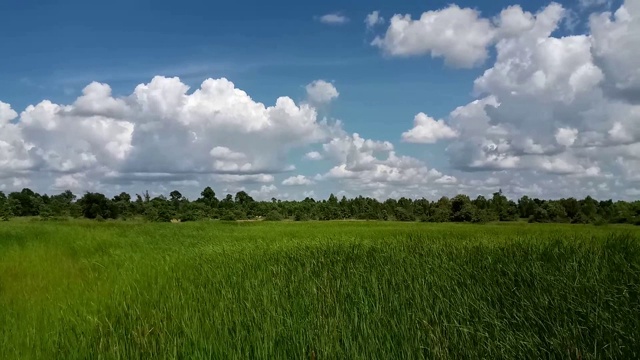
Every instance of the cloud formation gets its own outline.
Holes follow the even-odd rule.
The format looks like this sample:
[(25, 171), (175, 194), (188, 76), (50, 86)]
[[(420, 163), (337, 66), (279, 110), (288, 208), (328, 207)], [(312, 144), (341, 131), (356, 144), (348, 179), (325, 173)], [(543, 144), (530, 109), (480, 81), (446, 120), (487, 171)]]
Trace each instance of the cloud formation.
[(148, 83), (138, 85), (129, 96), (113, 97), (107, 84), (93, 83), (85, 87), (81, 96), (69, 105), (59, 105), (46, 100), (38, 104), (28, 106), (19, 116), (8, 104), (0, 103), (0, 166), (4, 177), (22, 174), (47, 174), (55, 178), (55, 187), (81, 187), (83, 179), (104, 178), (113, 183), (124, 181), (183, 180), (198, 175), (214, 174), (239, 177), (237, 181), (244, 181), (246, 176), (271, 176), (275, 173), (291, 170), (296, 167), (286, 162), (289, 151), (329, 139), (333, 130), (326, 122), (318, 121), (315, 108), (306, 104), (296, 104), (290, 97), (279, 97), (271, 107), (256, 102), (226, 79), (207, 79), (193, 92), (177, 78), (169, 78), (157, 76)]
[(289, 186), (303, 186), (310, 185), (314, 184), (314, 182), (303, 175), (296, 175), (298, 176), (293, 176), (286, 179), (282, 182), (282, 185)]
[[(640, 190), (640, 33), (640, 1), (627, 0), (617, 9), (591, 14), (584, 34), (560, 35), (569, 10), (554, 2), (533, 13), (514, 5), (489, 18), (476, 10), (454, 6), (424, 13), (417, 19), (397, 14), (391, 18), (385, 31), (372, 42), (389, 56), (429, 56), (443, 59), (448, 66), (467, 68), (486, 66), (473, 83), (474, 100), (451, 110), (447, 115), (432, 118), (428, 108), (405, 120), (407, 129), (383, 139), (372, 139), (344, 130), (342, 120), (320, 117), (330, 103), (339, 101), (340, 93), (333, 83), (321, 79), (309, 83), (299, 103), (289, 96), (281, 96), (268, 105), (257, 101), (226, 78), (206, 80), (193, 90), (178, 78), (157, 76), (120, 97), (113, 94), (109, 84), (94, 82), (86, 86), (79, 97), (65, 105), (46, 100), (18, 111), (0, 100), (0, 190), (8, 191), (29, 185), (41, 191), (92, 190), (110, 193), (147, 186), (161, 192), (176, 188), (200, 188), (214, 183), (224, 191), (246, 190), (258, 198), (298, 198), (311, 194), (311, 185), (320, 197), (327, 191), (379, 197), (436, 197), (464, 192), (472, 195), (502, 190), (510, 196), (562, 197), (591, 195), (604, 198), (638, 197)], [(436, 170), (418, 157), (399, 154), (404, 146), (445, 153)], [(372, 12), (365, 21), (369, 28), (384, 23), (378, 12)], [(330, 16), (328, 21), (346, 22)], [(394, 141), (409, 143), (396, 147)]]
[(494, 39), (495, 32), (490, 20), (481, 18), (478, 11), (467, 8), (461, 8), (456, 5), (450, 5), (449, 7), (435, 11), (429, 11), (422, 14), (419, 19), (413, 20), (410, 14), (404, 15), (396, 14), (390, 19), (390, 23), (385, 35), (376, 37), (371, 44), (378, 47), (391, 56), (411, 56), (429, 54), (433, 57), (443, 57), (446, 63), (455, 67), (469, 68), (484, 62), (488, 56), (487, 47)]
[(373, 11), (365, 17), (365, 22), (367, 29), (372, 29), (377, 26), (385, 23), (385, 19), (381, 16), (379, 11)]
[(328, 13), (330, 14), (326, 14), (319, 17), (319, 21), (325, 24), (332, 25), (340, 25), (345, 24), (349, 22), (349, 18), (346, 16), (339, 13)]
[(450, 127), (442, 120), (436, 120), (423, 113), (418, 113), (414, 119), (414, 127), (410, 130), (402, 134), (402, 138), (404, 142), (431, 144), (441, 140), (452, 139), (458, 137), (458, 133)]
[(305, 86), (308, 99), (310, 103), (317, 105), (325, 105), (339, 97), (339, 93), (335, 86), (331, 83), (323, 80), (316, 80)]
[(590, 21), (590, 33), (560, 37), (554, 35), (567, 13), (561, 5), (552, 3), (533, 15), (516, 6), (505, 9), (493, 23), (496, 60), (474, 83), (474, 92), (479, 98), (452, 111), (446, 120), (446, 124), (419, 114), (414, 121), (414, 128), (402, 134), (405, 141), (433, 143), (438, 139), (439, 131), (446, 131), (450, 136), (447, 151), (452, 166), (463, 171), (495, 171), (508, 172), (513, 180), (522, 173), (542, 181), (564, 175), (566, 180), (554, 182), (553, 191), (574, 194), (577, 187), (608, 195), (625, 193), (626, 189), (636, 186), (637, 155), (632, 155), (640, 142), (640, 95), (638, 83), (640, 68), (633, 59), (640, 57), (640, 3), (628, 0), (613, 13), (592, 14)]

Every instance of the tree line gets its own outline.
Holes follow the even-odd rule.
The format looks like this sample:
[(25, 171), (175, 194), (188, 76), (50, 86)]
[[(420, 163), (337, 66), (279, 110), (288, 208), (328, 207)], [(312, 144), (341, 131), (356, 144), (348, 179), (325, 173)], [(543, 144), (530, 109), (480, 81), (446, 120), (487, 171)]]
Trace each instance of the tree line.
[(345, 197), (338, 199), (333, 193), (328, 199), (318, 200), (308, 197), (300, 201), (284, 201), (273, 198), (269, 201), (257, 201), (244, 191), (218, 199), (212, 187), (206, 187), (197, 199), (191, 201), (176, 190), (171, 192), (168, 197), (161, 195), (152, 198), (148, 192), (132, 196), (124, 192), (111, 198), (96, 192), (87, 192), (79, 198), (69, 190), (56, 195), (39, 194), (27, 188), (19, 192), (4, 193), (0, 191), (0, 219), (7, 220), (13, 217), (39, 217), (44, 220), (74, 217), (102, 220), (143, 218), (153, 222), (193, 221), (209, 219), (230, 220), (243, 220), (260, 219), (277, 221), (288, 219), (297, 221), (316, 220), (381, 220), (437, 222), (460, 222), (483, 223), (495, 221), (513, 221), (525, 219), (531, 222), (584, 223), (604, 224), (609, 223), (626, 223), (640, 225), (640, 201), (633, 202), (608, 200), (598, 201), (589, 196), (583, 199), (567, 198), (556, 200), (544, 200), (524, 196), (516, 201), (510, 200), (500, 191), (487, 198), (481, 195), (473, 199), (461, 194), (451, 198), (443, 197), (436, 201), (404, 198), (383, 201), (361, 196), (349, 199)]

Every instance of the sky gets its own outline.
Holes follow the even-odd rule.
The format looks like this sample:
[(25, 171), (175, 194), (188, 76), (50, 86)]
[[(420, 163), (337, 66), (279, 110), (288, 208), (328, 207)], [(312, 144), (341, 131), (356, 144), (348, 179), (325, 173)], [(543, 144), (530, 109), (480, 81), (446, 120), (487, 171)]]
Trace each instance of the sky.
[(351, 197), (361, 195), (380, 199), (406, 197), (435, 199), (462, 193), (474, 197), (502, 190), (507, 196), (552, 198), (592, 196), (601, 199), (640, 199), (640, 54), (640, 0), (507, 1), (372, 1), (274, 2), (148, 1), (4, 0), (0, 4), (0, 191), (9, 192), (28, 187), (43, 193), (98, 191), (112, 196), (120, 192), (166, 194), (176, 188), (189, 198), (197, 198), (204, 187), (211, 186), (219, 196), (243, 190), (258, 199), (327, 198), (331, 193)]

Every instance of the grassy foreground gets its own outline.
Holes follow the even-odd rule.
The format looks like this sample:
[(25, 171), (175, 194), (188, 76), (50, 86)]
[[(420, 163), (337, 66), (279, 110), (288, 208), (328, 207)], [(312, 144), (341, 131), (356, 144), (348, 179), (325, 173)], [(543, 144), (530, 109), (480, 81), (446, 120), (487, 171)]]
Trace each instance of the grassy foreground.
[(477, 225), (351, 222), (311, 223), (211, 223), (159, 224), (112, 222), (82, 222), (52, 223), (0, 222), (0, 359), (36, 359), (231, 358), (295, 359), (488, 358), (640, 358), (640, 232), (637, 228), (523, 224)]

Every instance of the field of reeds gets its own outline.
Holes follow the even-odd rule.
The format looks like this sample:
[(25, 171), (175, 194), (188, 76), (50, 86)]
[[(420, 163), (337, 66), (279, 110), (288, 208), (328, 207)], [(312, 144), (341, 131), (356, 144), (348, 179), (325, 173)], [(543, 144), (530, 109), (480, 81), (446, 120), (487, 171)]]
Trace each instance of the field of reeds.
[(578, 225), (502, 224), (472, 225), (376, 222), (265, 222), (243, 223), (206, 222), (175, 224), (76, 221), (60, 222), (11, 221), (0, 224), (0, 359), (398, 359), (441, 359), (610, 358), (625, 359), (640, 358), (640, 228), (632, 227)]

